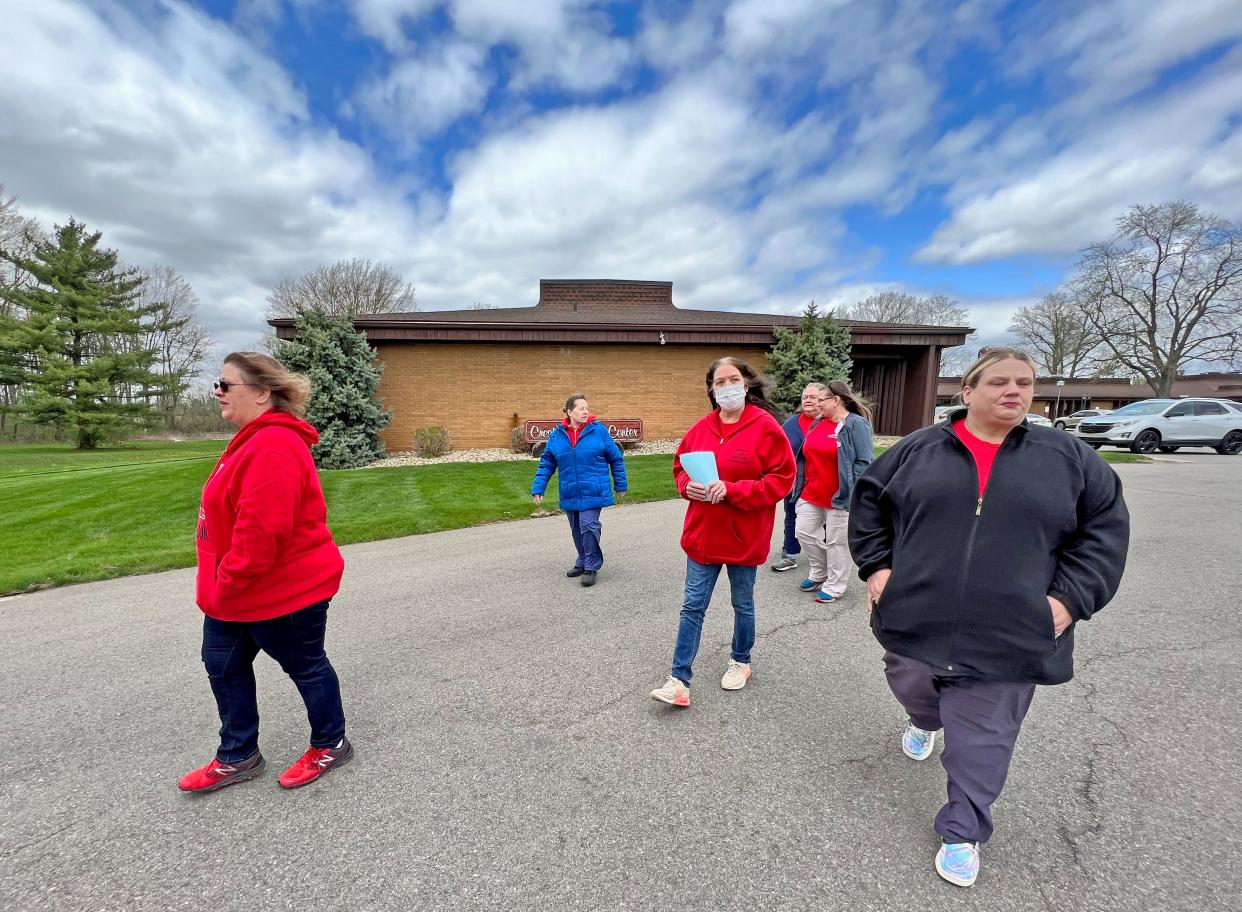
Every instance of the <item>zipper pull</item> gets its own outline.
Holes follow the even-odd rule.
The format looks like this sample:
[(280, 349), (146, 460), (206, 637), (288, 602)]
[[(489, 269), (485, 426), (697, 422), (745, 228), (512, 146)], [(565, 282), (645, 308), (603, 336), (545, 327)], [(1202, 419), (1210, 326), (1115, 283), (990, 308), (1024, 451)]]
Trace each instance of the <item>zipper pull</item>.
[(983, 502), (983, 498), (981, 496), (978, 500), (975, 515), (977, 517), (981, 515), (982, 506)]

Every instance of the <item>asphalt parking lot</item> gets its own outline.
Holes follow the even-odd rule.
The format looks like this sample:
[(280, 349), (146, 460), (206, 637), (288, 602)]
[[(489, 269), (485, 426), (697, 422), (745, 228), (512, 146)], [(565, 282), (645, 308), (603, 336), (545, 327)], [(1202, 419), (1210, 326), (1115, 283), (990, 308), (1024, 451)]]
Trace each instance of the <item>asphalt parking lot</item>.
[(646, 696), (668, 673), (684, 569), (678, 543), (682, 503), (624, 506), (604, 513), (606, 566), (594, 590), (563, 578), (572, 556), (563, 519), (540, 519), (348, 547), (346, 583), (332, 610), (329, 650), (341, 676), (357, 759), (320, 783), (291, 793), (278, 789), (275, 775), (307, 746), (305, 716), (293, 687), (266, 658), (258, 663), (267, 775), (209, 796), (182, 796), (175, 779), (210, 756), (218, 721), (198, 656), (200, 616), (193, 604), (193, 570), (59, 589), (0, 601), (0, 715), (5, 749), (0, 758), (0, 906), (6, 910), (503, 909), (789, 909), (1222, 910), (1236, 908), (1241, 882), (1237, 833), (1242, 832), (1239, 573), (1242, 459), (1184, 450), (1166, 462), (1119, 466), (1135, 524), (1130, 562), (1118, 600), (1079, 632), (1076, 680), (1037, 692), (976, 887), (961, 891), (934, 875), (932, 821), (945, 791), (939, 763), (913, 764), (897, 748), (904, 716), (887, 691), (857, 582), (841, 605), (817, 606), (796, 590), (797, 574), (759, 574), (759, 628), (752, 685), (735, 694), (718, 689), (732, 623), (722, 584), (710, 610), (690, 710), (671, 710)]

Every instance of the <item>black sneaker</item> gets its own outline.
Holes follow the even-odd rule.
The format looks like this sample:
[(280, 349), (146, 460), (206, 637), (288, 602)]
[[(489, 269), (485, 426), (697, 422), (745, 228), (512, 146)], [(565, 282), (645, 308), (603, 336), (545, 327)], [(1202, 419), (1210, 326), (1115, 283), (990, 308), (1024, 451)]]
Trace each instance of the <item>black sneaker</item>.
[(589, 587), (595, 584), (597, 575), (595, 571), (584, 571), (582, 575), (581, 584), (585, 587)]
[(566, 573), (566, 577), (573, 578), (581, 576), (586, 572), (581, 566), (575, 566)]

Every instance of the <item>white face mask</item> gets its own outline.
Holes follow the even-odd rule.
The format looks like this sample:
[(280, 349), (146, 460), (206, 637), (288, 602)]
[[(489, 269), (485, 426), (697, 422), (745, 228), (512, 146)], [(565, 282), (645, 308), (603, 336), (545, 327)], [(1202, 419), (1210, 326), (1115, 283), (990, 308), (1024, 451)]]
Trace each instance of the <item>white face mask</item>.
[(729, 411), (737, 410), (744, 404), (746, 397), (746, 384), (737, 384), (714, 390), (714, 394), (717, 404), (723, 409)]

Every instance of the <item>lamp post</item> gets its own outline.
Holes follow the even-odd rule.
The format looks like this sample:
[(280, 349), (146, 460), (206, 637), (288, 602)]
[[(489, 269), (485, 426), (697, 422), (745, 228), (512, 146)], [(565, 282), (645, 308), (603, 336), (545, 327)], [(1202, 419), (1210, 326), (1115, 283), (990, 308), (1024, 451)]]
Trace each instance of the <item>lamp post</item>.
[(1065, 384), (1065, 380), (1058, 378), (1056, 381), (1057, 392), (1052, 419), (1054, 423), (1059, 416), (1059, 403), (1061, 395), (1061, 389)]

